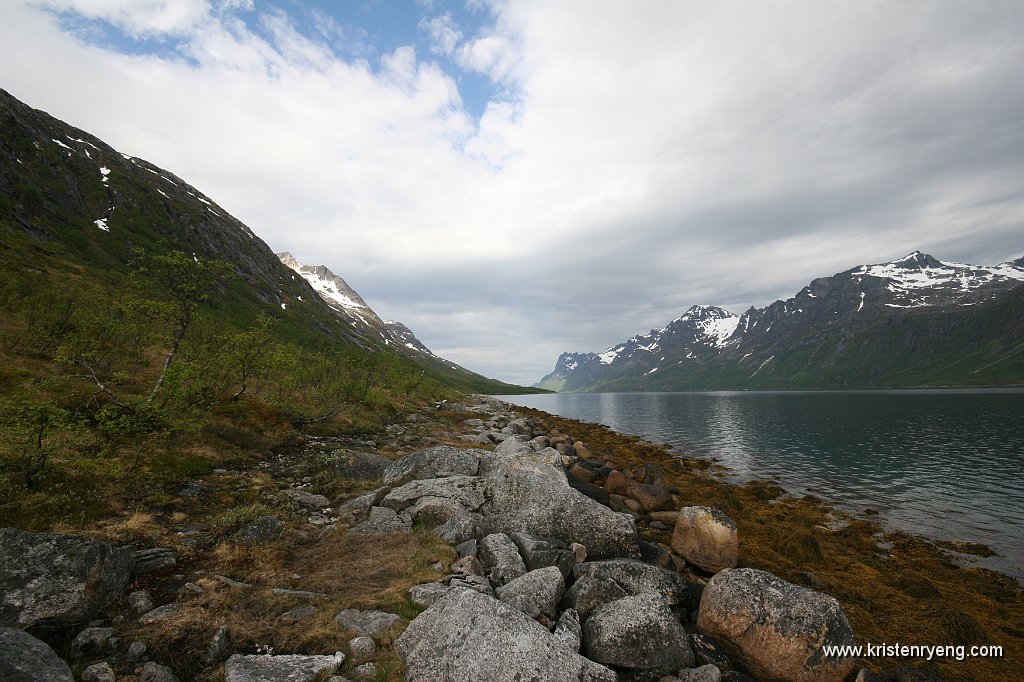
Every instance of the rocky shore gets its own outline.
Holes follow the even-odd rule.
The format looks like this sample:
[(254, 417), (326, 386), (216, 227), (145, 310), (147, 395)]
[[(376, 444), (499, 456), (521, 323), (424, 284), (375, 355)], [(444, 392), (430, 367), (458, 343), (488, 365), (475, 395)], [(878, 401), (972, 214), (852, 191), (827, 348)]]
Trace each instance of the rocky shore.
[[(871, 671), (868, 661), (825, 654), (824, 647), (863, 642), (830, 585), (812, 572), (780, 576), (747, 559), (744, 525), (731, 518), (741, 506), (733, 493), (696, 496), (678, 482), (682, 464), (647, 444), (482, 397), (465, 404), (429, 408), (386, 430), (383, 447), (312, 437), (289, 456), (281, 455), (247, 471), (218, 471), (218, 480), (185, 482), (166, 511), (166, 546), (120, 546), (85, 533), (0, 532), (0, 680), (167, 682), (174, 680), (508, 680), (815, 680), (942, 680), (935, 667), (892, 666)], [(184, 511), (202, 499), (228, 498), (259, 486), (263, 513), (233, 525), (225, 538), (211, 530), (225, 527), (224, 513), (204, 525)], [(750, 493), (772, 503), (780, 492), (763, 485)], [(1009, 590), (1011, 609), (1020, 599), (1020, 588)], [(623, 456), (623, 443), (638, 445)]]

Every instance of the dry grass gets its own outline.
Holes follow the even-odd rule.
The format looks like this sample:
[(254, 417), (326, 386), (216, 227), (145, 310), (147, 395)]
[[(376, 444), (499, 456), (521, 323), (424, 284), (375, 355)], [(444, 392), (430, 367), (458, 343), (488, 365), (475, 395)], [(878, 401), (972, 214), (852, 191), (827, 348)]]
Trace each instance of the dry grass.
[[(349, 654), (347, 643), (357, 633), (345, 632), (332, 622), (335, 614), (343, 608), (380, 609), (412, 619), (420, 610), (406, 598), (410, 586), (438, 579), (439, 575), (431, 566), (439, 561), (447, 565), (456, 558), (453, 550), (429, 532), (417, 530), (411, 533), (372, 537), (332, 532), (317, 540), (312, 533), (292, 532), (264, 547), (248, 547), (226, 542), (218, 544), (195, 568), (210, 577), (195, 580), (206, 592), (183, 601), (187, 606), (179, 616), (155, 625), (131, 627), (120, 636), (144, 641), (156, 659), (168, 662), (184, 679), (219, 680), (220, 666), (204, 668), (200, 661), (218, 626), (228, 625), (234, 653), (254, 653), (271, 649), (277, 653), (329, 654), (339, 650)], [(403, 627), (376, 638), (381, 650), (375, 661), (379, 679), (402, 679), (401, 661), (386, 647)], [(292, 625), (280, 622), (282, 613), (309, 604), (319, 609), (313, 616)], [(316, 599), (272, 594), (274, 586), (325, 593), (328, 597)], [(250, 584), (250, 588), (230, 587), (212, 576), (219, 574)], [(341, 672), (350, 671), (355, 665), (349, 660)]]
[[(992, 644), (1004, 646), (1004, 658), (979, 658), (930, 664), (923, 660), (888, 659), (860, 661), (874, 670), (910, 665), (925, 667), (934, 666), (947, 681), (1020, 681), (1024, 664), (1024, 595), (1019, 584), (1010, 577), (984, 569), (958, 567), (941, 548), (963, 549), (898, 532), (885, 532), (879, 523), (845, 516), (812, 497), (796, 498), (781, 495), (778, 485), (767, 480), (739, 485), (721, 481), (719, 468), (700, 460), (680, 459), (669, 448), (612, 432), (608, 428), (524, 409), (535, 420), (581, 439), (599, 456), (610, 456), (619, 469), (655, 462), (664, 468), (667, 482), (677, 487), (684, 504), (717, 506), (729, 513), (739, 528), (741, 565), (770, 571), (791, 582), (806, 585), (800, 573), (807, 570), (827, 585), (826, 591), (841, 602), (850, 620), (858, 643), (945, 644)], [(645, 535), (667, 543), (670, 533), (650, 532)], [(972, 547), (975, 554), (984, 555), (984, 548)]]

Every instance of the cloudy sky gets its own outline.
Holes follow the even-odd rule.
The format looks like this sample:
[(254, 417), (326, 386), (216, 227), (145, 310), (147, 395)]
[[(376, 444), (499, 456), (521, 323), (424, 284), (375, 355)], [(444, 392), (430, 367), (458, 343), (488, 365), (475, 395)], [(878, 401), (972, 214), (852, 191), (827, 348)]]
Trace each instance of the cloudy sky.
[(759, 2), (479, 0), (3, 0), (0, 4), (0, 86), (20, 99), (186, 179), (250, 226), (276, 251), (291, 250), (302, 262), (326, 265), (346, 279), (383, 317), (404, 320), (432, 350), (481, 374), (531, 384), (550, 371), (561, 351), (596, 351), (670, 321), (695, 303), (717, 304), (737, 312), (792, 295), (811, 279), (862, 264), (886, 262), (918, 248), (945, 260), (992, 264), (1024, 255), (1024, 17), (1019, 1), (797, 1)]

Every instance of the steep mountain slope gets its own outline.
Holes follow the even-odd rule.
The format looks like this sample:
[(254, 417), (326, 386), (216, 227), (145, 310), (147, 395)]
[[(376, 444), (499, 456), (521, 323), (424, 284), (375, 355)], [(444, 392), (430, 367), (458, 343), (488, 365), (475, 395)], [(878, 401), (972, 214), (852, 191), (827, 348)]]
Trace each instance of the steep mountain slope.
[(718, 308), (696, 305), (675, 322), (597, 354), (562, 354), (555, 369), (537, 385), (566, 391), (861, 387), (878, 386), (1011, 384), (1024, 382), (1024, 258), (990, 267), (940, 261), (918, 251), (890, 263), (860, 266), (829, 277), (816, 279), (791, 298), (760, 309), (752, 308), (738, 317)]
[[(211, 300), (213, 317), (236, 329), (249, 328), (264, 316), (276, 319), (281, 335), (295, 342), (315, 346), (336, 344), (374, 354), (396, 354), (385, 324), (373, 315), (363, 327), (349, 323), (362, 301), (354, 291), (348, 300), (357, 307), (347, 309), (335, 298), (329, 306), (308, 281), (286, 266), (258, 236), (207, 196), (177, 176), (146, 161), (116, 151), (100, 139), (30, 107), (0, 89), (0, 251), (6, 266), (22, 272), (40, 272), (52, 281), (96, 285), (104, 291), (120, 290), (128, 284), (141, 253), (150, 258), (175, 251), (230, 264), (234, 275)], [(398, 355), (419, 365), (427, 375), (458, 389), (482, 392), (508, 392), (520, 389), (473, 373), (422, 353), (408, 353)], [(336, 288), (338, 297), (349, 296)]]
[(357, 292), (342, 278), (323, 265), (306, 265), (301, 263), (289, 252), (276, 254), (283, 264), (304, 278), (336, 315), (364, 337), (369, 338), (412, 360), (434, 374), (447, 377), (448, 381), (483, 392), (500, 393), (504, 392), (529, 390), (490, 380), (436, 355), (425, 346), (408, 327), (399, 322), (382, 320)]

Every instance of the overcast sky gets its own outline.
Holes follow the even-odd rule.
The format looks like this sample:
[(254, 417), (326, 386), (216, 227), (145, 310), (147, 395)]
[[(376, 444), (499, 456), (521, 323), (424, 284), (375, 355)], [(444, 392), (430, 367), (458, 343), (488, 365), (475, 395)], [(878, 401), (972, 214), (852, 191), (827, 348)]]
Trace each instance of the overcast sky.
[(305, 263), (326, 265), (349, 282), (382, 317), (404, 321), (433, 351), (484, 375), (529, 385), (550, 371), (561, 351), (598, 351), (671, 320), (696, 303), (720, 305), (737, 313), (793, 295), (812, 278), (922, 250), (942, 259), (990, 265), (1024, 255), (1024, 15), (1019, 0), (778, 2), (394, 0), (1, 0), (0, 5), (0, 87), (32, 105), (181, 176), (244, 221), (276, 251), (289, 250)]

